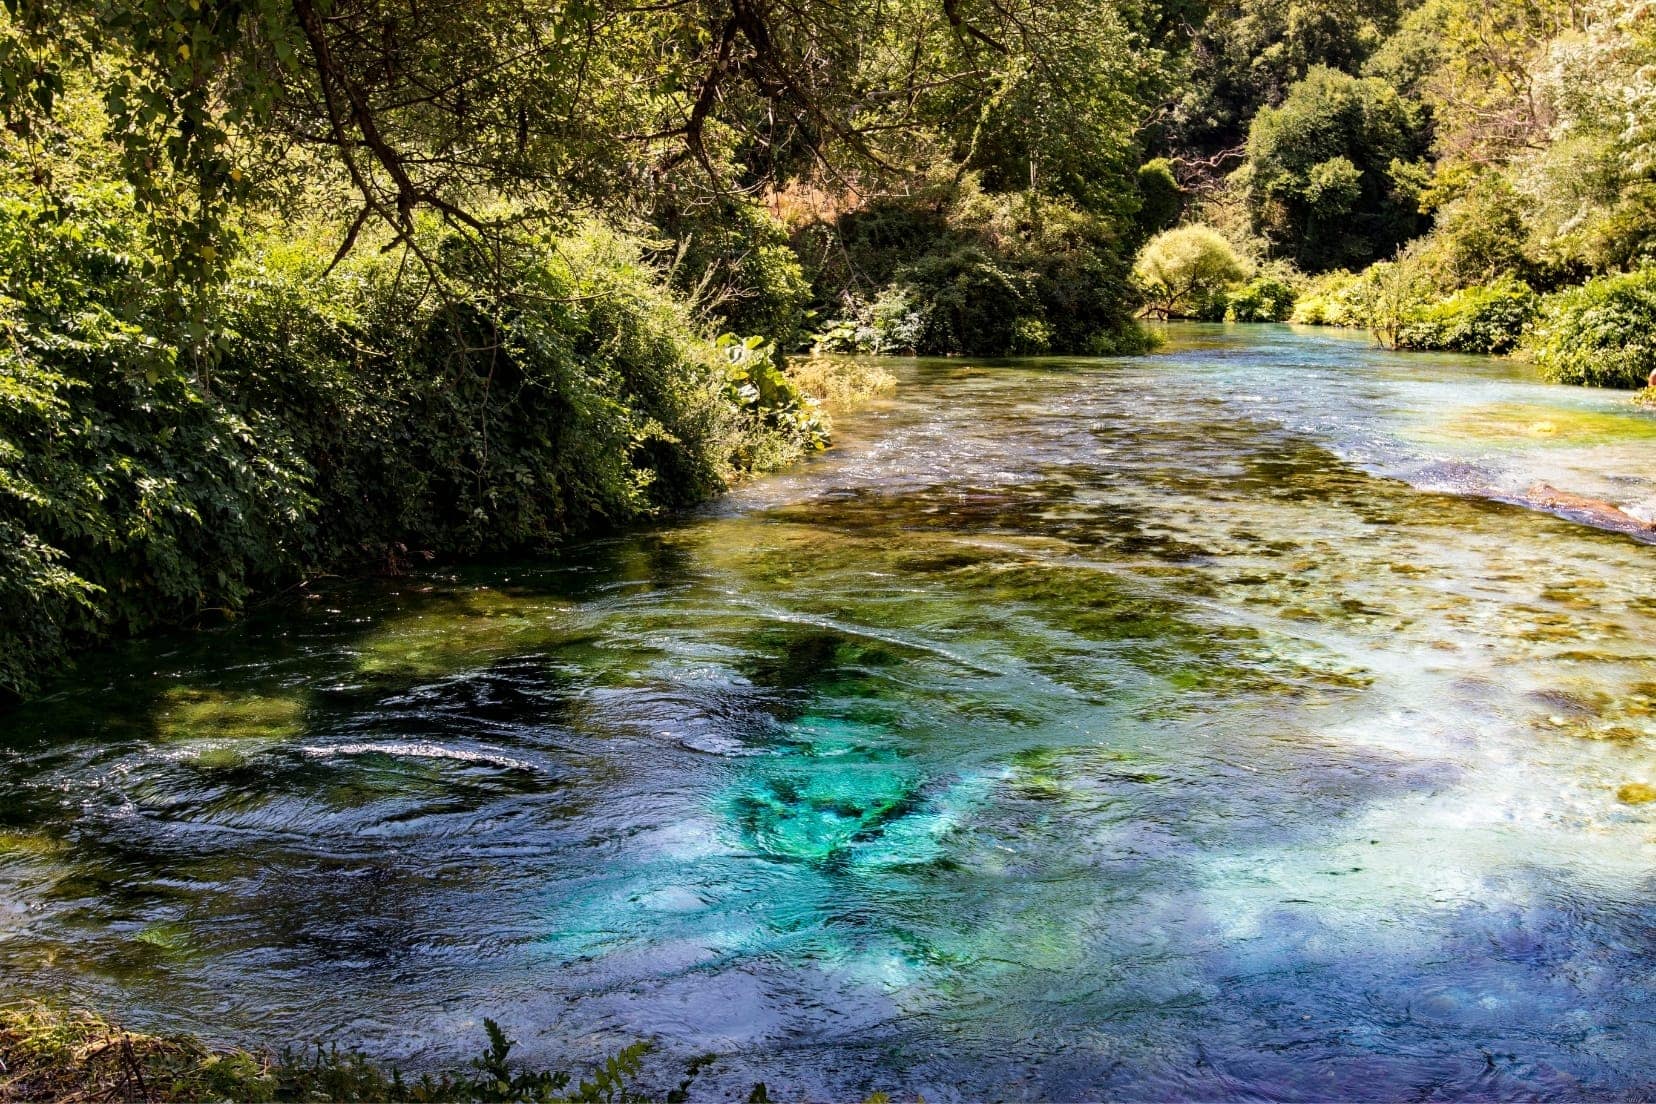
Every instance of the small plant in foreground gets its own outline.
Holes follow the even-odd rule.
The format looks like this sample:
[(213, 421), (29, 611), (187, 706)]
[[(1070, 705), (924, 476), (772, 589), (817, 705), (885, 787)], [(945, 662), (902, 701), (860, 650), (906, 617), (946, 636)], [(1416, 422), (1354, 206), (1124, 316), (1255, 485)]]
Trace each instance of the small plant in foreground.
[(169, 1104), (173, 1102), (231, 1100), (261, 1102), (371, 1102), (408, 1101), (424, 1104), (465, 1101), (594, 1104), (616, 1104), (645, 1098), (632, 1089), (650, 1044), (637, 1042), (611, 1055), (579, 1081), (566, 1070), (515, 1069), (509, 1059), (513, 1043), (494, 1020), (484, 1019), (489, 1046), (462, 1071), (405, 1080), (400, 1071), (354, 1051), (319, 1045), (312, 1051), (283, 1053), (280, 1057), (212, 1046), (190, 1036), (160, 1037), (127, 1031), (91, 1013), (59, 1011), (36, 1003), (0, 1009), (0, 1100), (20, 1102), (111, 1099)]

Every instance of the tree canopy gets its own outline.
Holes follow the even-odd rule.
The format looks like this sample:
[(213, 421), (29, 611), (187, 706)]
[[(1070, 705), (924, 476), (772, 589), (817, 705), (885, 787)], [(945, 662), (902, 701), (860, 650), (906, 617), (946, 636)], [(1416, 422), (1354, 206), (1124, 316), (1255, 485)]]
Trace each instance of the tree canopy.
[(208, 270), (222, 254), (227, 215), (240, 203), (282, 201), (329, 173), (355, 198), (346, 241), (375, 219), (408, 243), (417, 211), (433, 211), (456, 230), (485, 238), (509, 222), (559, 217), (584, 204), (643, 210), (704, 202), (726, 191), (757, 192), (814, 171), (848, 183), (917, 166), (944, 148), (995, 176), (1071, 194), (1102, 190), (1118, 164), (1130, 169), (1136, 83), (1154, 77), (1155, 59), (1133, 54), (1127, 27), (1112, 4), (1093, 2), (954, 0), (705, 0), (614, 5), (578, 0), (456, 0), (434, 5), (385, 0), (99, 0), (70, 6), (47, 0), (10, 0), (0, 45), (0, 111), (8, 128), (37, 145), (64, 139), (62, 106), (77, 81), (93, 74), (123, 170), (143, 203), (165, 227), (166, 263), (183, 275)]
[(1401, 171), (1426, 153), (1427, 135), (1418, 110), (1387, 83), (1375, 78), (1359, 78), (1325, 67), (1315, 67), (1294, 87), (1280, 107), (1261, 109), (1250, 128), (1245, 169), (1248, 199), (1255, 229), (1309, 271), (1372, 262), (1417, 233), (1421, 225), (1414, 196), (1401, 186)]

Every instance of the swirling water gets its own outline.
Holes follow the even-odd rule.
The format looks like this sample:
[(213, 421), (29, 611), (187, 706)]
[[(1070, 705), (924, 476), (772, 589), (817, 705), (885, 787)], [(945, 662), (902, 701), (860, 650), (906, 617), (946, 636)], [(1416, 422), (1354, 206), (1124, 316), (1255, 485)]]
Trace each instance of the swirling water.
[(1163, 354), (1132, 361), (900, 362), (898, 395), (846, 420), (840, 448), (691, 517), (533, 562), (341, 586), (220, 633), (142, 643), (89, 661), (57, 694), (0, 718), (0, 994), (56, 995), (156, 1027), (250, 1043), (334, 1037), (419, 1068), (473, 1052), (481, 1016), (498, 1018), (530, 1060), (597, 1056), (638, 1037), (656, 1040), (647, 1084), (674, 1086), (691, 1055), (717, 1054), (691, 1087), (695, 1098), (726, 1099), (763, 1079), (775, 1097), (850, 1097), (877, 1089), (929, 1098), (1636, 1098), (1656, 1092), (1656, 806), (1618, 800), (1618, 789), (1656, 775), (1656, 546), (1522, 505), (1537, 480), (1647, 514), (1656, 499), (1656, 420), (1611, 394), (1541, 386), (1502, 362), (1387, 354), (1346, 336), (1257, 328), (1184, 327)]

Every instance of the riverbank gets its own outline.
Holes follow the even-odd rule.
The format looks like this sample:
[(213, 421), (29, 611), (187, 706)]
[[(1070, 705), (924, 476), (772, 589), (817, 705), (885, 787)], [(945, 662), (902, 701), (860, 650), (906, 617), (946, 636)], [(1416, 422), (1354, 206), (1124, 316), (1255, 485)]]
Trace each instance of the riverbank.
[[(645, 243), (599, 225), (520, 244), (502, 259), (518, 292), (508, 301), (490, 293), (435, 227), (416, 245), (450, 259), (452, 267), (414, 268), (407, 252), (362, 250), (334, 264), (329, 227), (293, 227), (253, 240), (221, 281), (184, 304), (154, 278), (130, 199), (111, 189), (98, 202), (60, 213), (15, 203), (0, 212), (0, 260), (18, 297), (0, 296), (0, 580), (0, 701), (25, 697), (87, 648), (161, 629), (219, 625), (241, 616), (249, 604), (319, 573), (400, 572), (419, 564), (547, 550), (568, 541), (667, 515), (827, 445), (831, 425), (822, 404), (790, 376), (775, 345), (762, 338), (714, 337), (710, 324), (645, 258)], [(811, 385), (825, 395), (859, 393), (868, 384), (816, 366)], [(177, 343), (184, 309), (201, 346)]]

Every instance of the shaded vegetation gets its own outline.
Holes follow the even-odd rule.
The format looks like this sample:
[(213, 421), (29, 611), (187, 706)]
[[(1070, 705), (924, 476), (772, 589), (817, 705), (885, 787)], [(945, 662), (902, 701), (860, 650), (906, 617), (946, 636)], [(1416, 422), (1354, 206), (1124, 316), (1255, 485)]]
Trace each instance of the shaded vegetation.
[(1147, 340), (1134, 323), (1128, 274), (1131, 227), (1086, 211), (1070, 199), (986, 192), (970, 177), (937, 185), (928, 204), (911, 199), (881, 201), (841, 218), (835, 226), (802, 230), (802, 252), (813, 269), (821, 301), (817, 312), (831, 318), (815, 339), (819, 350), (887, 353), (1007, 355), (1139, 352)]
[(414, 552), (447, 556), (552, 545), (571, 533), (621, 524), (702, 499), (744, 472), (774, 466), (824, 442), (827, 423), (758, 342), (715, 345), (661, 283), (632, 240), (595, 225), (505, 256), (518, 292), (513, 299), (442, 294), (437, 280), (469, 281), (465, 253), (446, 251), (442, 229), (429, 230), (439, 268), (412, 271), (396, 257), (364, 251), (329, 270), (324, 251), (288, 240), (260, 241), (203, 298), (212, 347), (196, 359), (163, 342), (165, 299), (143, 275), (150, 259), (115, 193), (100, 193), (65, 211), (15, 203), (0, 212), (0, 243), (7, 271), (5, 374), (0, 385), (0, 528), (6, 532), (5, 617), (0, 620), (0, 684), (22, 689), (79, 645), (152, 627), (233, 616), (251, 595), (289, 585), (308, 571), (353, 563), (395, 569)]
[(1421, 223), (1414, 199), (1402, 185), (1406, 168), (1425, 152), (1425, 130), (1420, 110), (1381, 79), (1356, 77), (1319, 65), (1292, 87), (1280, 107), (1265, 107), (1255, 117), (1249, 131), (1246, 160), (1237, 183), (1245, 193), (1254, 229), (1278, 252), (1309, 272), (1374, 261), (1414, 235)]

